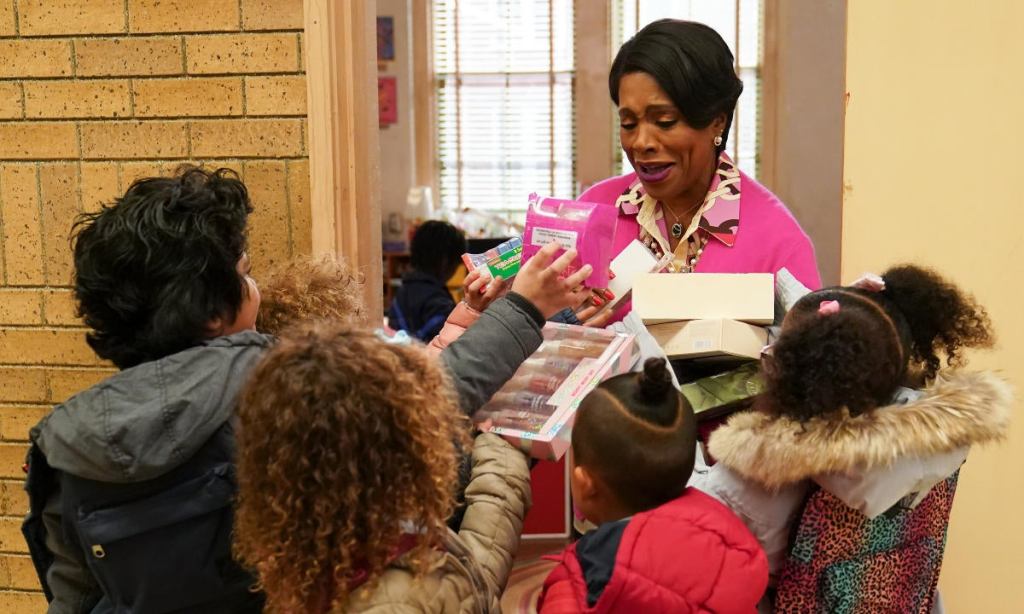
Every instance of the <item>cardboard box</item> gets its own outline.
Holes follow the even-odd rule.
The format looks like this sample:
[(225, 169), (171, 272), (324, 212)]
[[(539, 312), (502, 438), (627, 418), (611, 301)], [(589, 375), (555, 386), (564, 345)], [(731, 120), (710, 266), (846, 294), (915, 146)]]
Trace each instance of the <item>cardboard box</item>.
[(723, 319), (680, 321), (648, 325), (647, 328), (669, 358), (692, 359), (759, 359), (762, 350), (768, 342), (768, 331), (764, 328), (733, 320)]
[(655, 273), (663, 269), (670, 261), (670, 257), (666, 257), (659, 261), (644, 244), (637, 240), (633, 241), (611, 261), (610, 269), (615, 276), (608, 281), (608, 288), (613, 294), (615, 298), (605, 304), (595, 315), (601, 314), (608, 310), (615, 311), (626, 301), (631, 298), (633, 285), (636, 278), (644, 274)]
[(689, 274), (653, 274), (641, 275), (634, 279), (632, 308), (646, 324), (688, 320), (728, 319), (763, 325), (771, 324), (774, 319), (774, 276), (769, 273), (741, 274), (693, 273)]
[(764, 383), (757, 363), (749, 362), (738, 368), (712, 376), (699, 379), (681, 386), (680, 390), (689, 402), (699, 422), (718, 419), (736, 411), (747, 409), (753, 404), (755, 397), (764, 391)]
[(559, 460), (569, 448), (575, 413), (582, 399), (608, 377), (629, 371), (635, 350), (635, 338), (631, 335), (573, 325), (548, 323), (543, 330), (545, 342), (474, 417), (474, 421), (492, 420), (489, 431), (500, 435), (532, 457), (549, 460)]

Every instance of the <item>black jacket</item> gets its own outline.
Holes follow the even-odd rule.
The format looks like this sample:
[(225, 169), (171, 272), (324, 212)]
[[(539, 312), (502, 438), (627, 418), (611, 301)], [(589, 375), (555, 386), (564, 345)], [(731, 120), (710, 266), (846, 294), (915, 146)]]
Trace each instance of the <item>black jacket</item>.
[(444, 282), (433, 276), (423, 272), (414, 270), (405, 274), (388, 312), (389, 324), (394, 330), (404, 330), (410, 335), (428, 343), (440, 332), (447, 318), (457, 305), (446, 287)]

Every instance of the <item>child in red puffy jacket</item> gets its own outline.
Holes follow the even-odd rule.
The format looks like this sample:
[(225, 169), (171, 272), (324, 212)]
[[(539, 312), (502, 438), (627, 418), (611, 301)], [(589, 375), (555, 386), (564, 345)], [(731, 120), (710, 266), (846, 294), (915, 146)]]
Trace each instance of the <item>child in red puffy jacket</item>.
[(582, 513), (599, 527), (562, 551), (559, 564), (546, 579), (538, 606), (540, 614), (579, 612), (675, 612), (708, 611), (722, 613), (754, 612), (768, 581), (767, 560), (761, 547), (739, 518), (716, 500), (695, 489), (686, 487), (684, 478), (693, 470), (697, 426), (690, 405), (674, 387), (664, 359), (652, 358), (645, 362), (643, 372), (620, 375), (603, 383), (582, 401), (573, 430), (571, 484), (574, 501)]

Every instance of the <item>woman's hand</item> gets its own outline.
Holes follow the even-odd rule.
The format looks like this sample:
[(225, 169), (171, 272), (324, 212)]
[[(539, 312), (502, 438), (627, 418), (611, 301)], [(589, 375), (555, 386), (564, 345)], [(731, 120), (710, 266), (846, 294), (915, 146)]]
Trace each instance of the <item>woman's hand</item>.
[[(608, 321), (613, 315), (614, 309), (604, 309), (605, 306), (616, 298), (614, 294), (608, 289), (592, 289), (591, 294), (586, 301), (576, 313), (576, 317), (580, 320), (581, 324), (585, 326), (597, 328), (602, 328), (606, 326)], [(614, 280), (615, 274), (609, 269), (609, 278)]]
[(464, 300), (470, 308), (482, 313), (498, 298), (505, 294), (507, 288), (506, 280), (499, 276), (489, 279), (481, 274), (479, 269), (475, 269), (464, 279), (463, 286)]
[(544, 247), (522, 266), (513, 283), (511, 289), (533, 303), (546, 320), (564, 308), (576, 308), (586, 299), (590, 291), (581, 285), (592, 274), (591, 265), (585, 265), (579, 270), (565, 278), (560, 277), (576, 257), (577, 253), (575, 249), (568, 250), (552, 263), (552, 257), (561, 248), (557, 243), (551, 243)]
[(601, 312), (601, 307), (590, 305), (576, 312), (576, 316), (580, 321), (583, 326), (595, 328), (604, 328), (614, 314), (612, 309), (605, 309)]

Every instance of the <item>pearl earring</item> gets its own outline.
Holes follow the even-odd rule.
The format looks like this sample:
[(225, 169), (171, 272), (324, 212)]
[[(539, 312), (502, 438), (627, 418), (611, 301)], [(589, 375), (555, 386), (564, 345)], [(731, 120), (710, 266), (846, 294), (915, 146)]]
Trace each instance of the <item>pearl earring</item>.
[(714, 138), (714, 144), (716, 147), (720, 147), (722, 145), (723, 139), (721, 135), (719, 135)]

